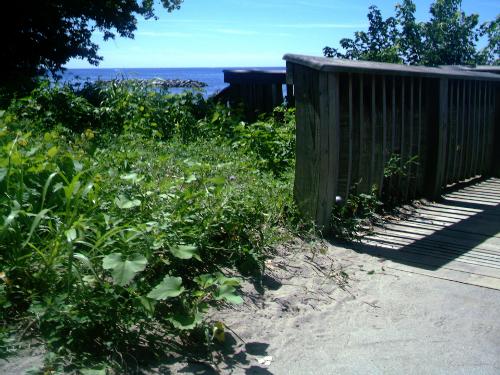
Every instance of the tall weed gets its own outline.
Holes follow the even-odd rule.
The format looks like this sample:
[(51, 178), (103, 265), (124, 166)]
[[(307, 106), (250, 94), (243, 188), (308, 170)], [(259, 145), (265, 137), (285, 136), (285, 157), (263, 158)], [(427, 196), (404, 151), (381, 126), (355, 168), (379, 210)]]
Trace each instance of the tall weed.
[(0, 318), (5, 326), (41, 338), (60, 366), (119, 361), (123, 353), (133, 353), (144, 347), (171, 349), (190, 336), (185, 333), (208, 326), (203, 316), (212, 305), (243, 302), (238, 293), (239, 280), (230, 276), (236, 272), (245, 275), (259, 272), (270, 247), (282, 236), (282, 228), (293, 209), (291, 168), (293, 164), (293, 127), (292, 112), (280, 108), (268, 122), (263, 119), (253, 126), (244, 123), (227, 109), (191, 93), (174, 95), (121, 81), (86, 86), (82, 89), (41, 85), (30, 96), (13, 101), (8, 109), (0, 114)]

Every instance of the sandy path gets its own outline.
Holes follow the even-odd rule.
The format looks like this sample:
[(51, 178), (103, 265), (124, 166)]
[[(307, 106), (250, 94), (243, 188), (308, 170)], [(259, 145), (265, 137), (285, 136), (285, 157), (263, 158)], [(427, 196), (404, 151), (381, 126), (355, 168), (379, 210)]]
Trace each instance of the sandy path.
[[(246, 345), (236, 338), (219, 368), (221, 373), (246, 374), (483, 374), (500, 374), (500, 291), (477, 287), (387, 268), (384, 261), (340, 247), (329, 246), (327, 253), (313, 257), (310, 251), (284, 252), (268, 264), (268, 287), (262, 296), (253, 287), (247, 286), (246, 304), (234, 310), (227, 310), (219, 314), (220, 318), (244, 340)], [(208, 369), (191, 365), (176, 367), (180, 373), (211, 373)], [(349, 275), (349, 284), (346, 291), (339, 287), (341, 269)]]

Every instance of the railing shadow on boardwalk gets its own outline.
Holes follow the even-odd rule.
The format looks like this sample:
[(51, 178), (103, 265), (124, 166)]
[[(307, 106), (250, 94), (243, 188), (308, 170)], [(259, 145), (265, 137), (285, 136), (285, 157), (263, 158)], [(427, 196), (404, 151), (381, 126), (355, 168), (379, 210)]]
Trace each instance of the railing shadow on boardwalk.
[(463, 270), (472, 270), (480, 266), (484, 269), (500, 274), (500, 180), (492, 182), (485, 181), (477, 185), (471, 185), (450, 191), (438, 202), (417, 207), (403, 219), (391, 220), (378, 227), (359, 242), (343, 245), (358, 252), (377, 256), (398, 263), (432, 271), (442, 268), (455, 261), (459, 261)]

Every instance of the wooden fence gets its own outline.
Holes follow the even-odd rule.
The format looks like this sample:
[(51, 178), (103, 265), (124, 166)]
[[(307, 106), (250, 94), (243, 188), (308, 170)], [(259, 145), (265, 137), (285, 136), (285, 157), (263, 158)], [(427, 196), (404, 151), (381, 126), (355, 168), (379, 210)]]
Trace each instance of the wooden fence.
[[(221, 100), (226, 101), (232, 104), (243, 104), (246, 117), (249, 121), (255, 120), (259, 114), (268, 113), (272, 113), (273, 109), (284, 103), (284, 95), (283, 86), (286, 82), (286, 72), (283, 70), (270, 71), (262, 70), (224, 70), (224, 82), (229, 83), (229, 86), (216, 96)], [(293, 101), (293, 88), (287, 87), (287, 103)]]
[[(287, 62), (287, 84), (294, 84), (297, 126), (295, 196), (302, 213), (322, 227), (327, 224), (337, 197), (346, 198), (350, 192), (366, 193), (375, 188), (381, 193), (388, 179), (383, 175), (390, 160), (393, 167), (406, 168), (396, 178), (397, 193), (404, 199), (423, 197), (437, 198), (445, 186), (482, 175), (500, 175), (500, 102), (500, 75), (463, 69), (419, 67), (390, 64), (339, 60), (288, 54), (284, 58)], [(417, 163), (407, 163), (412, 157)]]

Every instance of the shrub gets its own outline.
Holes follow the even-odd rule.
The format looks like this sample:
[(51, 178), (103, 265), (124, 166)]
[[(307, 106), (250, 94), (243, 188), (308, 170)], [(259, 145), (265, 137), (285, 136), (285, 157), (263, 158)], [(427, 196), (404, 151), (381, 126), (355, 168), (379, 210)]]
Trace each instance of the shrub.
[(40, 86), (28, 97), (13, 101), (8, 110), (0, 113), (0, 214), (2, 218), (0, 233), (0, 292), (1, 320), (5, 325), (40, 337), (54, 356), (50, 362), (54, 366), (84, 366), (119, 359), (123, 353), (131, 353), (145, 347), (170, 349), (189, 336), (185, 333), (199, 328), (209, 332), (203, 316), (212, 305), (243, 302), (237, 292), (239, 281), (230, 275), (259, 273), (269, 248), (283, 235), (280, 229), (292, 207), (290, 166), (294, 163), (289, 148), (293, 141), (291, 112), (280, 109), (275, 113), (288, 119), (271, 118), (269, 127), (263, 119), (253, 127), (234, 119), (228, 110), (190, 93), (176, 96), (123, 82), (110, 82), (82, 88)]

